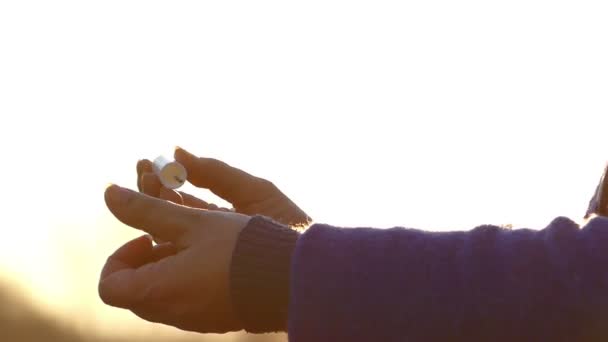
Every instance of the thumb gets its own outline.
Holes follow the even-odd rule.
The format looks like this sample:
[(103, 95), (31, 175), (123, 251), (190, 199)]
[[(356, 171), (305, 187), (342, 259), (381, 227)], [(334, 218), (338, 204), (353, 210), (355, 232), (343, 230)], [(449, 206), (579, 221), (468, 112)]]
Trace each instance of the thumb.
[(165, 241), (176, 242), (183, 236), (192, 225), (193, 220), (197, 220), (200, 216), (200, 211), (182, 206), (123, 188), (116, 185), (112, 185), (105, 190), (105, 200), (108, 207), (115, 217), (125, 224), (137, 229), (142, 230)]

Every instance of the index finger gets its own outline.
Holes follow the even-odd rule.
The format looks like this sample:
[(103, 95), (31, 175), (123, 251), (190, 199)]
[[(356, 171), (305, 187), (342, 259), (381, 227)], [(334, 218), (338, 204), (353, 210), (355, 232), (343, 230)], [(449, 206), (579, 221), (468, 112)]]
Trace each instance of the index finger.
[(200, 218), (201, 210), (189, 208), (133, 191), (114, 185), (106, 188), (105, 197), (106, 203), (111, 212), (122, 222), (134, 228), (142, 230), (165, 241), (175, 242), (179, 245), (180, 238), (190, 229), (197, 224)]
[(137, 162), (136, 166), (137, 176), (137, 183), (138, 189), (141, 193), (143, 190), (143, 175), (146, 173), (153, 173), (152, 163), (147, 159), (142, 159)]

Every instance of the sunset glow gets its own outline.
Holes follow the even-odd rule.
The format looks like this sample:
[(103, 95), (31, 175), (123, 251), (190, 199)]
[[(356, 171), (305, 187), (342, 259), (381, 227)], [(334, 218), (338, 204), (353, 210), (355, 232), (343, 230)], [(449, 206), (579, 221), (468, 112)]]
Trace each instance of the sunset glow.
[[(141, 234), (117, 222), (105, 207), (102, 193), (109, 182), (135, 188), (135, 165), (138, 159), (170, 154), (176, 144), (203, 156), (217, 158), (275, 183), (316, 221), (351, 227), (368, 226), (383, 228), (401, 226), (432, 230), (467, 230), (486, 222), (541, 229), (558, 215), (580, 221), (607, 159), (605, 132), (608, 124), (608, 57), (606, 7), (601, 1), (572, 5), (547, 1), (498, 3), (479, 2), (304, 2), (292, 4), (276, 1), (199, 2), (117, 1), (12, 1), (0, 4), (0, 111), (3, 119), (2, 154), (4, 246), (0, 249), (0, 270), (5, 282), (16, 283), (35, 304), (49, 312), (64, 314), (82, 313), (73, 325), (110, 331), (158, 329), (127, 312), (104, 306), (96, 295), (97, 278), (106, 257), (125, 241)], [(210, 192), (185, 187), (206, 200), (218, 201)]]

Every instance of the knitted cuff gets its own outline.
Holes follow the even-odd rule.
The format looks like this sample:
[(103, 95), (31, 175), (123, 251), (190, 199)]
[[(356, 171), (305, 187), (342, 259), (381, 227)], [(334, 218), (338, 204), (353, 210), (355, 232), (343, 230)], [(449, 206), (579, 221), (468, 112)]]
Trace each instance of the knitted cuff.
[(232, 300), (235, 312), (239, 317), (245, 330), (252, 333), (286, 331), (288, 311), (291, 259), (299, 233), (266, 217), (260, 216), (254, 216), (240, 234), (232, 258), (230, 279)]

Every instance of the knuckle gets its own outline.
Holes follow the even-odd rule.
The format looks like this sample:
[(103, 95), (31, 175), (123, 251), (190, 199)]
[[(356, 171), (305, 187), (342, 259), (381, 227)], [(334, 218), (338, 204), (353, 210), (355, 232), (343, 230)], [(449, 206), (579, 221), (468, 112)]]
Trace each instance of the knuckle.
[(259, 180), (259, 182), (263, 188), (269, 190), (274, 191), (278, 190), (278, 187), (272, 182), (268, 180), (260, 178), (258, 178)]
[(153, 282), (148, 284), (142, 285), (142, 289), (138, 294), (138, 301), (142, 302), (146, 302), (157, 301), (164, 298), (164, 294), (166, 297), (166, 292), (162, 286), (157, 282)]
[(213, 158), (207, 158), (206, 162), (210, 168), (217, 170), (224, 170), (230, 166), (226, 163), (220, 160)]
[(103, 303), (107, 305), (111, 305), (114, 303), (114, 299), (112, 295), (106, 282), (102, 280), (102, 281), (99, 282), (98, 287), (98, 294)]
[(197, 158), (197, 160), (200, 165), (208, 166), (215, 165), (220, 162), (220, 161), (214, 158), (202, 157)]
[(205, 210), (193, 209), (188, 208), (180, 213), (175, 217), (175, 226), (183, 230), (187, 230), (191, 227), (195, 227), (203, 222), (205, 218)]
[(131, 195), (124, 199), (124, 206), (130, 211), (134, 213), (138, 213), (144, 209), (149, 196), (144, 194), (143, 198), (135, 194), (131, 194)]

